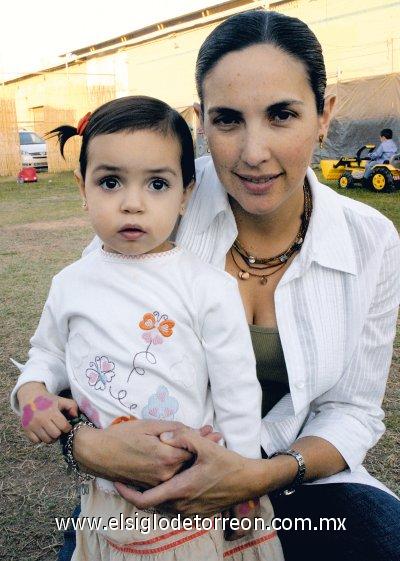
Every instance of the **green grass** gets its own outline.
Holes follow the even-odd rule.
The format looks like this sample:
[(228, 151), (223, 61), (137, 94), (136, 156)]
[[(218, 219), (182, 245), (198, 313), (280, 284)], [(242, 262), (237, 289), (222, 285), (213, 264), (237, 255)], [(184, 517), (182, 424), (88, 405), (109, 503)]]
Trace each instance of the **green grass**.
[(66, 475), (65, 466), (57, 445), (49, 449), (46, 445), (34, 446), (29, 444), (21, 434), (16, 417), (10, 412), (9, 395), (17, 376), (17, 372), (10, 362), (9, 357), (24, 361), (29, 344), (29, 339), (35, 328), (46, 297), (52, 276), (63, 267), (79, 257), (83, 248), (93, 236), (91, 228), (81, 207), (78, 191), (71, 173), (56, 174), (40, 174), (38, 184), (19, 185), (15, 181), (0, 179), (0, 261), (1, 327), (0, 366), (2, 374), (0, 386), (0, 486), (1, 490), (0, 513), (0, 543), (1, 557), (10, 561), (55, 560), (62, 537), (55, 529), (54, 517), (68, 515), (77, 501), (74, 482)]
[(333, 188), (337, 191), (344, 195), (352, 198), (369, 205), (377, 209), (394, 222), (398, 230), (400, 229), (400, 190), (393, 193), (382, 193), (374, 192), (358, 187), (347, 190), (339, 189), (337, 187), (337, 181), (326, 181), (319, 170), (315, 170), (319, 180)]
[[(10, 362), (9, 357), (25, 361), (30, 338), (36, 326), (53, 275), (67, 264), (78, 258), (93, 234), (85, 213), (81, 209), (80, 198), (71, 173), (40, 174), (38, 183), (21, 185), (10, 179), (0, 179), (0, 291), (2, 303), (1, 323), (0, 367), (2, 372), (0, 387), (0, 487), (1, 491), (0, 512), (0, 555), (8, 561), (54, 561), (62, 536), (55, 531), (54, 516), (68, 516), (77, 502), (74, 484), (66, 474), (64, 464), (57, 446), (50, 448), (44, 445), (35, 447), (26, 442), (9, 407), (9, 394), (16, 380), (17, 372)], [(378, 477), (400, 493), (400, 472), (398, 457), (400, 426), (399, 404), (400, 400), (399, 368), (400, 362), (400, 338), (398, 333), (390, 378), (384, 404), (387, 428), (386, 434), (368, 456), (366, 465)], [(376, 207), (400, 227), (400, 192), (392, 194), (378, 194), (356, 189), (342, 193)]]

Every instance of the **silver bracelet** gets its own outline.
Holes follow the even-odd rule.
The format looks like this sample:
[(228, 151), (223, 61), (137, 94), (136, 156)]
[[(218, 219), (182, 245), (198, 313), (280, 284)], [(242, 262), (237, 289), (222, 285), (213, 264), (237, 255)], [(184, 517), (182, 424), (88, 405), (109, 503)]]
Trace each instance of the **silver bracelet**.
[(280, 494), (286, 495), (290, 495), (294, 493), (297, 487), (302, 484), (305, 476), (306, 468), (305, 462), (303, 457), (301, 453), (291, 449), (287, 449), (289, 450), (275, 452), (270, 458), (275, 457), (279, 455), (287, 455), (291, 456), (297, 460), (298, 466), (298, 470), (296, 475), (290, 486), (280, 491)]
[(76, 424), (74, 424), (72, 429), (68, 434), (64, 449), (64, 457), (68, 467), (67, 468), (68, 473), (73, 474), (78, 481), (81, 489), (81, 494), (87, 494), (88, 490), (88, 483), (96, 478), (95, 476), (90, 474), (82, 473), (73, 455), (73, 444), (74, 438), (78, 430), (83, 426), (87, 426), (92, 428), (96, 428), (92, 422), (88, 420), (81, 420)]

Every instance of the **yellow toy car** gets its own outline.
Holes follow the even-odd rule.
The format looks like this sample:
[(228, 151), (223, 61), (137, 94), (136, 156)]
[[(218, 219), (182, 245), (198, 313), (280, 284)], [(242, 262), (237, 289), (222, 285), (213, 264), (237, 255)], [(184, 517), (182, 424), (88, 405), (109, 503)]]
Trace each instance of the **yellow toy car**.
[[(375, 145), (371, 144), (367, 144), (358, 149), (355, 157), (344, 156), (336, 160), (321, 160), (320, 164), (323, 177), (327, 180), (338, 180), (338, 188), (345, 189), (352, 188), (358, 184), (376, 192), (392, 192), (400, 188), (400, 154), (394, 155), (391, 160), (384, 163), (377, 163), (372, 169), (371, 173), (368, 178), (364, 178), (366, 163), (371, 159), (367, 156), (374, 150)], [(368, 150), (367, 155), (362, 156), (363, 150)]]

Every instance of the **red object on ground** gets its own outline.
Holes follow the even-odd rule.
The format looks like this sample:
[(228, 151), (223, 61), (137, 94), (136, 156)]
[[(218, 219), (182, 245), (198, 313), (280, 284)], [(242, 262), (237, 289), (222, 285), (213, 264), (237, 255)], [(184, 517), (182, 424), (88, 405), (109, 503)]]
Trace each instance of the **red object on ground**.
[(18, 183), (33, 182), (37, 182), (37, 173), (35, 167), (24, 167), (19, 173), (17, 179)]

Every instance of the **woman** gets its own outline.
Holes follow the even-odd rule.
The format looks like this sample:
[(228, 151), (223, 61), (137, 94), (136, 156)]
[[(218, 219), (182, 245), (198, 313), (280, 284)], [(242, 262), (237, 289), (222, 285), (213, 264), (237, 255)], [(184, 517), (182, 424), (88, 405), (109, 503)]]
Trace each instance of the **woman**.
[[(74, 457), (83, 469), (119, 481), (130, 481), (155, 487), (142, 494), (118, 483), (120, 494), (142, 509), (160, 503), (174, 511), (209, 515), (249, 498), (270, 493), (277, 517), (309, 517), (315, 527), (321, 517), (345, 518), (343, 531), (281, 531), (280, 536), (287, 561), (304, 556), (310, 559), (397, 559), (400, 555), (398, 524), (400, 502), (360, 466), (367, 452), (384, 432), (381, 405), (391, 358), (399, 295), (399, 239), (394, 226), (374, 209), (338, 195), (318, 182), (309, 165), (316, 143), (326, 136), (334, 100), (324, 98), (326, 76), (320, 44), (303, 22), (274, 12), (256, 11), (233, 16), (218, 26), (203, 43), (197, 60), (196, 79), (201, 104), (198, 109), (212, 156), (199, 159), (197, 170), (198, 185), (178, 232), (177, 242), (237, 277), (258, 360), (258, 374), (264, 390), (263, 460), (248, 460), (177, 424), (143, 421), (118, 425), (102, 431), (82, 426), (74, 439)], [(196, 458), (194, 466), (174, 476), (192, 453)], [(313, 481), (319, 485), (299, 485)]]

